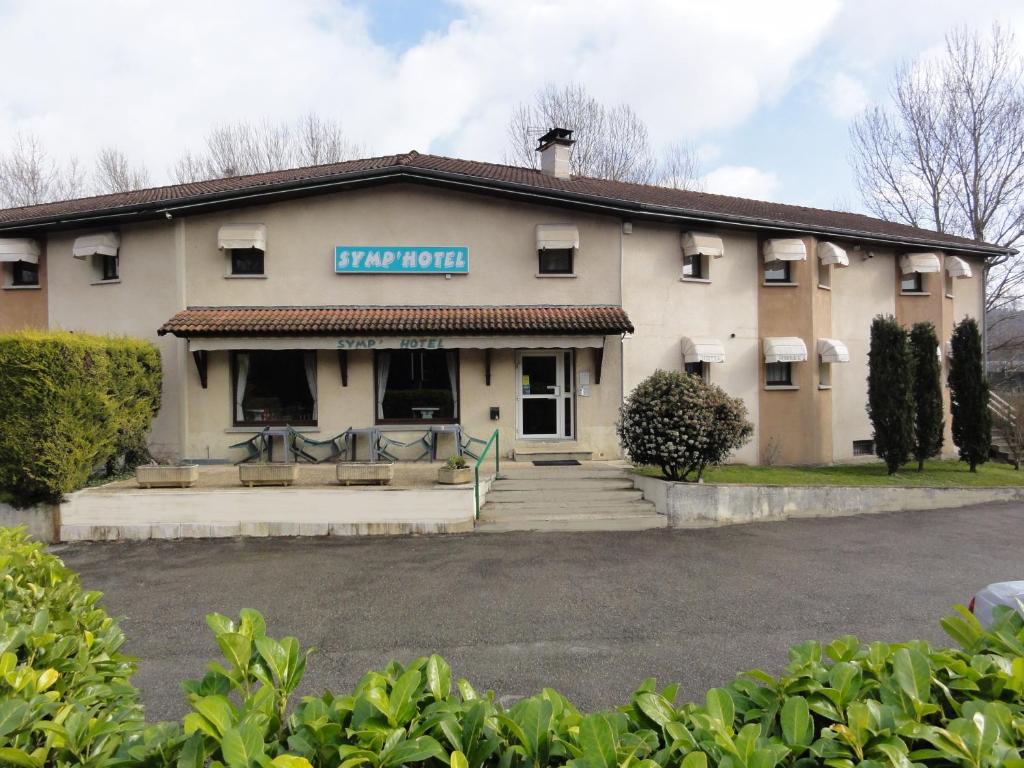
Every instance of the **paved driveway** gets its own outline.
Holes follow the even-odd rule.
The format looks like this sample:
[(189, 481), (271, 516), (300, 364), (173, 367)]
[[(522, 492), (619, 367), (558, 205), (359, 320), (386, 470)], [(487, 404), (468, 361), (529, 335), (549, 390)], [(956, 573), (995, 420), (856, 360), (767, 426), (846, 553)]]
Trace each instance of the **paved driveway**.
[(437, 651), (448, 657), (457, 674), (504, 697), (524, 696), (550, 684), (586, 709), (621, 703), (644, 676), (681, 681), (686, 698), (702, 697), (707, 687), (728, 682), (736, 672), (756, 665), (778, 672), (792, 643), (853, 632), (865, 639), (893, 640), (920, 637), (936, 643), (946, 642), (936, 620), (955, 602), (965, 602), (974, 588), (993, 581), (1024, 578), (1024, 505), (997, 505), (958, 510), (772, 523), (699, 531), (563, 534), (520, 533), (418, 538), (212, 541), (88, 544), (58, 548), (68, 564), (80, 571), (86, 587), (105, 591), (108, 611), (122, 617), (130, 651), (141, 659), (137, 678), (151, 718), (177, 718), (186, 708), (177, 681), (200, 674), (217, 649), (202, 620), (209, 610), (231, 614), (248, 605), (265, 613), (272, 635), (292, 634), (318, 649), (308, 665), (304, 692), (349, 689), (368, 668)]

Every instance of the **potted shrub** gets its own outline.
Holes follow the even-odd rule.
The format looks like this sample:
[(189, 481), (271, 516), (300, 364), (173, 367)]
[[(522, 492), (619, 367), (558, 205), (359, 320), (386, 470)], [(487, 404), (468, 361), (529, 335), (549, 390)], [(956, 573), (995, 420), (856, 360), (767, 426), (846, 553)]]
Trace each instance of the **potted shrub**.
[(338, 482), (344, 485), (387, 485), (392, 482), (394, 474), (394, 466), (393, 462), (380, 461), (376, 462), (364, 461), (343, 461), (336, 464), (336, 474)]
[(465, 484), (473, 481), (473, 471), (468, 465), (465, 458), (462, 455), (450, 457), (443, 467), (439, 468), (438, 473), (438, 482), (442, 484)]
[(286, 486), (294, 483), (298, 478), (298, 465), (294, 463), (287, 464), (281, 463), (251, 462), (238, 465), (240, 482), (244, 485), (251, 487), (255, 486), (278, 485)]
[(186, 465), (159, 465), (155, 463), (136, 467), (136, 480), (138, 485), (143, 488), (177, 487), (181, 488), (192, 487), (198, 479), (198, 466), (194, 464)]

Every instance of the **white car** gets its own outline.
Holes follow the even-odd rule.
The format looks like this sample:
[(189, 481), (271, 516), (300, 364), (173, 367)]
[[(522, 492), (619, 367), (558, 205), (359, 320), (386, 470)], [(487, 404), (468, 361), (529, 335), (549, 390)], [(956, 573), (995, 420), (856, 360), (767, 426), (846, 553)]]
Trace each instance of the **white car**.
[(1009, 606), (1024, 615), (1024, 581), (1008, 581), (988, 585), (981, 590), (969, 601), (968, 608), (978, 619), (983, 626), (987, 627), (991, 625), (993, 620), (993, 608), (998, 605)]

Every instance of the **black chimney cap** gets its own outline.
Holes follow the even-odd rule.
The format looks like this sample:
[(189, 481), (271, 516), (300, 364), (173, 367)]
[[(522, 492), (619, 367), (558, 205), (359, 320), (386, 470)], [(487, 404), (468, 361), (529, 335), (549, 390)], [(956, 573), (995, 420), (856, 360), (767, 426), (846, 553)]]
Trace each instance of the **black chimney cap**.
[(538, 139), (538, 151), (543, 149), (550, 144), (555, 143), (570, 145), (575, 142), (572, 138), (573, 130), (559, 127), (554, 127)]

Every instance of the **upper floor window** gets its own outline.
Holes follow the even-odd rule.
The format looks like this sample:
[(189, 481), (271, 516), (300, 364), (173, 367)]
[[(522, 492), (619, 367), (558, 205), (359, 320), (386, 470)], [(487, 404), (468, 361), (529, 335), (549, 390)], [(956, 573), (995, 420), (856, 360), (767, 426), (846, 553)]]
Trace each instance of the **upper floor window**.
[(100, 262), (99, 264), (100, 278), (105, 281), (110, 280), (119, 280), (119, 255), (114, 255), (104, 255), (99, 258)]
[(773, 362), (766, 364), (766, 375), (765, 382), (767, 386), (792, 386), (792, 364), (788, 362)]
[(544, 249), (539, 251), (539, 265), (538, 270), (540, 274), (573, 274), (573, 249)]
[(93, 283), (112, 282), (119, 281), (119, 252), (121, 241), (120, 233), (114, 231), (94, 232), (77, 237), (73, 243), (72, 252), (74, 258), (85, 261), (89, 264), (91, 270)]
[(683, 271), (683, 279), (704, 279), (704, 270), (703, 263), (704, 257), (699, 253), (684, 256)]
[(264, 275), (264, 250), (253, 247), (251, 248), (236, 248), (230, 249), (230, 275)]
[(683, 232), (681, 240), (681, 245), (683, 253), (683, 261), (682, 280), (692, 280), (707, 281), (710, 277), (710, 260), (723, 257), (724, 249), (722, 239), (718, 236), (710, 233), (696, 232)]
[(902, 275), (900, 288), (902, 293), (920, 293), (924, 292), (924, 277), (922, 273), (916, 272), (905, 274)]
[(791, 262), (787, 261), (774, 261), (765, 263), (764, 274), (764, 281), (767, 283), (787, 283), (791, 282)]
[(536, 225), (536, 246), (538, 254), (538, 276), (559, 275), (569, 276), (574, 274), (575, 253), (579, 248), (580, 243), (578, 228), (574, 225), (564, 224), (552, 224), (548, 225)]
[(33, 287), (39, 285), (39, 270), (37, 264), (23, 261), (12, 262), (11, 275), (11, 285), (19, 287)]

